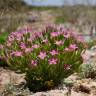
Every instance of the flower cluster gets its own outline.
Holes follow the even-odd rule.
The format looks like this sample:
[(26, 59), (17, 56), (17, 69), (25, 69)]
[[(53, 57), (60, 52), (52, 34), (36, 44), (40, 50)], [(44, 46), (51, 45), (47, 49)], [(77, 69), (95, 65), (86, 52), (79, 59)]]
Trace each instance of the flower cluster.
[[(8, 37), (8, 39), (5, 44), (4, 47), (3, 54), (6, 59), (7, 63), (14, 69), (21, 70), (21, 71), (26, 73), (26, 80), (28, 81), (28, 85), (30, 89), (34, 91), (50, 89), (46, 82), (53, 81), (51, 82), (53, 86), (53, 87), (58, 85), (63, 79), (71, 74), (76, 70), (77, 70), (80, 65), (81, 63), (82, 65), (82, 58), (81, 54), (84, 49), (83, 46), (83, 39), (80, 34), (78, 34), (72, 30), (66, 28), (55, 26), (48, 26), (41, 32), (33, 32), (33, 30), (28, 28), (26, 29), (20, 30), (16, 32), (12, 32)], [(0, 48), (0, 49), (3, 48), (1, 45)]]

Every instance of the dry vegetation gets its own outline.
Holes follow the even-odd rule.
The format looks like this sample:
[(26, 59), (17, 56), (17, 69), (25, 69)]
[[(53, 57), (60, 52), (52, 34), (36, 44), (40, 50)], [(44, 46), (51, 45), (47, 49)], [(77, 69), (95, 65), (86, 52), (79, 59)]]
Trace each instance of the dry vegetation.
[(66, 6), (62, 8), (61, 7), (61, 11), (59, 8), (58, 12), (60, 13), (58, 17), (57, 15), (57, 19), (56, 22), (58, 23), (62, 23), (66, 22), (75, 21), (79, 19), (83, 20), (84, 23), (96, 23), (96, 17), (95, 19), (96, 15), (96, 7), (94, 6), (87, 6), (80, 5), (76, 6)]
[(21, 0), (0, 0), (0, 43), (3, 43), (7, 37), (8, 33), (12, 32), (12, 31), (16, 30), (17, 27), (24, 23), (24, 17), (21, 15), (25, 14), (23, 13), (28, 10), (28, 6)]

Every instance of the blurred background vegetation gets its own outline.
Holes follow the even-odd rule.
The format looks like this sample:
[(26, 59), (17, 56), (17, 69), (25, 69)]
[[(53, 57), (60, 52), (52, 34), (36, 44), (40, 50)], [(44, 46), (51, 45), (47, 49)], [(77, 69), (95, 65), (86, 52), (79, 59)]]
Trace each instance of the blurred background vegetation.
[[(90, 0), (84, 0), (87, 2), (86, 5), (81, 4), (83, 5), (78, 4), (73, 6), (68, 5), (68, 0), (63, 0), (64, 6), (58, 6), (60, 7), (54, 6), (32, 6), (27, 4), (22, 0), (0, 0), (0, 43), (3, 43), (7, 37), (7, 36), (10, 32), (14, 31), (19, 27), (25, 24), (26, 22), (26, 18), (28, 19), (31, 11), (31, 13), (33, 12), (33, 14), (30, 15), (32, 16), (35, 13), (32, 11), (34, 11), (38, 13), (38, 14), (43, 11), (44, 11), (48, 12), (47, 11), (51, 10), (51, 16), (52, 14), (55, 19), (55, 22), (53, 23), (59, 24), (63, 24), (67, 22), (69, 22), (73, 24), (74, 22), (74, 25), (78, 26), (78, 21), (83, 23), (79, 26), (79, 27), (87, 25), (89, 25), (93, 24), (95, 27), (96, 23), (96, 6), (91, 6), (90, 4)], [(76, 0), (72, 0), (74, 1), (71, 3), (75, 4), (76, 2)], [(42, 18), (39, 15), (37, 16), (40, 18)], [(31, 0), (34, 1), (36, 0)]]
[(19, 9), (26, 5), (26, 4), (24, 1), (20, 0), (0, 0), (0, 10), (6, 10), (4, 11), (11, 10), (21, 10)]
[(0, 43), (2, 43), (6, 40), (8, 33), (12, 32), (10, 31), (15, 31), (17, 27), (21, 25), (22, 22), (23, 24), (23, 19), (20, 17), (23, 17), (19, 15), (22, 13), (24, 13), (24, 10), (25, 12), (28, 8), (27, 9), (27, 4), (22, 0), (0, 0)]

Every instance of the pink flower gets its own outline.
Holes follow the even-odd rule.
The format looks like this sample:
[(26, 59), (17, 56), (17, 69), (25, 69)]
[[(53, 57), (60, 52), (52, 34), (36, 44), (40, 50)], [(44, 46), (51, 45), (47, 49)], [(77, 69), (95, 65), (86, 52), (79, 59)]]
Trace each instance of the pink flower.
[(39, 48), (39, 45), (36, 44), (32, 46), (32, 48), (37, 49)]
[(12, 55), (17, 57), (21, 57), (22, 56), (22, 52), (18, 51), (14, 52), (13, 52), (9, 55), (13, 56)]
[(26, 48), (25, 51), (25, 53), (33, 51), (32, 50), (32, 48)]
[(21, 42), (20, 47), (22, 49), (26, 49), (26, 47), (25, 43)]
[(70, 44), (69, 48), (73, 50), (76, 50), (78, 48), (76, 44)]
[(63, 45), (64, 43), (64, 42), (60, 40), (61, 41), (56, 41), (55, 44), (59, 46), (59, 45)]
[(41, 59), (44, 59), (47, 55), (46, 56), (46, 52), (39, 52), (41, 53), (37, 56)]
[(84, 40), (83, 36), (78, 36), (77, 39), (79, 42), (84, 42)]
[(1, 49), (3, 49), (3, 45), (1, 43), (0, 48)]
[(31, 60), (31, 65), (33, 66), (37, 66), (37, 62), (33, 60)]
[(70, 70), (71, 66), (72, 65), (66, 64), (64, 64), (64, 69), (66, 70)]
[(52, 32), (51, 35), (51, 37), (56, 37), (60, 35), (60, 33), (58, 32)]
[(34, 35), (35, 38), (37, 38), (42, 36), (42, 32), (35, 32)]
[(70, 34), (68, 33), (66, 34), (64, 34), (65, 39), (66, 38), (69, 38), (70, 36)]
[(52, 56), (57, 55), (59, 53), (55, 50), (52, 50), (50, 53)]
[(41, 42), (46, 43), (48, 43), (48, 41), (49, 40), (45, 39)]
[(13, 40), (14, 42), (14, 37), (15, 36), (12, 35), (8, 36), (8, 41), (12, 42)]
[(17, 41), (21, 41), (21, 37), (17, 37), (16, 39)]
[(68, 48), (63, 49), (66, 51), (70, 51), (70, 49)]
[(57, 64), (57, 62), (58, 60), (54, 58), (53, 58), (49, 60), (48, 60), (50, 65), (55, 64), (53, 65)]

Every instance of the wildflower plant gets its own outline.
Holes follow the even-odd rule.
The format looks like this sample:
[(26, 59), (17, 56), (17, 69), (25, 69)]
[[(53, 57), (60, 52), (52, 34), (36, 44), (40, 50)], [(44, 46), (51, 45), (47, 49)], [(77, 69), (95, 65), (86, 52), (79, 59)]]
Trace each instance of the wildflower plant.
[(82, 63), (83, 62), (81, 54), (84, 49), (82, 36), (78, 34), (72, 30), (61, 27), (55, 26), (48, 26), (41, 32), (32, 32), (34, 31), (29, 29), (25, 29), (15, 32), (13, 32), (9, 35), (5, 45), (4, 44), (3, 52), (2, 56), (5, 57), (7, 62), (10, 67), (14, 69), (19, 70), (22, 72), (26, 73), (26, 79), (28, 83), (27, 83), (31, 91), (38, 91), (51, 89), (53, 88), (62, 82), (64, 78), (65, 78), (74, 72), (77, 71), (79, 67)]

